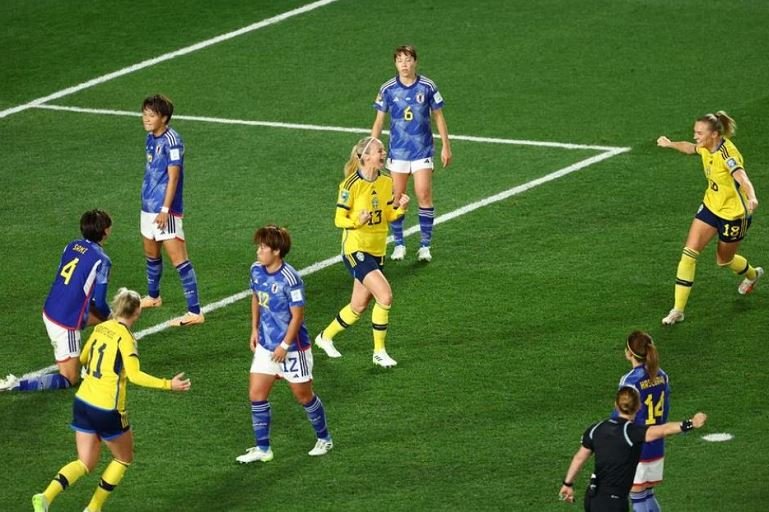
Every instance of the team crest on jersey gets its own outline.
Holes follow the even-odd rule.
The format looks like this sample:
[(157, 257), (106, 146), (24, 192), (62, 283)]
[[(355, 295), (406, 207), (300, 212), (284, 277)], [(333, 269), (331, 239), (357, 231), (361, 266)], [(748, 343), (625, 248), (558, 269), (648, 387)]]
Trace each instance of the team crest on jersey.
[(356, 254), (356, 258), (361, 262), (363, 262), (365, 258), (365, 255), (361, 252), (357, 252)]
[(424, 103), (425, 97), (423, 93), (417, 93), (415, 97), (416, 101), (421, 104)]
[(379, 201), (377, 196), (373, 197), (372, 201), (371, 202), (373, 211), (374, 210), (378, 210), (379, 208)]
[(278, 284), (277, 283), (273, 283), (271, 288), (271, 292), (274, 294), (278, 293), (278, 292), (280, 288)]

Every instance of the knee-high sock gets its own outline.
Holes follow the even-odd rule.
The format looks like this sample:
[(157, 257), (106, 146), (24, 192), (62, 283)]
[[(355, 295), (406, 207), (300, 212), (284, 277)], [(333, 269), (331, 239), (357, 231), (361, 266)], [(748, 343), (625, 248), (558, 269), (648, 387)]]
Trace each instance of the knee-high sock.
[(431, 244), (432, 234), (434, 222), (434, 207), (419, 207), (418, 213), (419, 225), (420, 223), (421, 238), (420, 245), (429, 247)]
[(89, 512), (100, 512), (105, 502), (117, 485), (119, 484), (130, 464), (117, 459), (113, 459), (105, 470), (88, 506)]
[(312, 400), (303, 406), (312, 425), (316, 433), (317, 439), (331, 439), (327, 429), (324, 407), (322, 402), (317, 395), (313, 395)]
[(390, 224), (395, 245), (404, 245), (403, 224), (404, 226), (405, 215), (404, 215)]
[(60, 469), (57, 475), (51, 482), (43, 493), (46, 499), (49, 504), (64, 490), (75, 483), (80, 478), (89, 472), (86, 466), (81, 460), (74, 460)]
[(646, 502), (647, 508), (647, 512), (661, 512), (661, 509), (655, 495), (654, 488), (649, 488), (651, 489), (647, 489), (647, 498)]
[(200, 307), (198, 295), (198, 290), (196, 276), (194, 269), (190, 261), (186, 260), (175, 268), (179, 274), (185, 296), (188, 306), (188, 311), (196, 314), (200, 314)]
[(70, 381), (65, 377), (59, 373), (52, 373), (39, 376), (31, 377), (27, 379), (20, 380), (17, 388), (13, 388), (19, 391), (37, 391), (63, 389), (71, 387)]
[(742, 275), (748, 279), (753, 280), (756, 278), (756, 272), (755, 268), (748, 263), (747, 259), (740, 255), (736, 254), (731, 262), (723, 266), (728, 266), (735, 274)]
[(270, 447), (270, 435), (271, 413), (271, 409), (269, 401), (251, 401), (252, 426), (255, 438), (255, 445), (266, 452)]
[(146, 257), (146, 271), (148, 287), (148, 295), (151, 297), (156, 298), (160, 296), (160, 280), (162, 275), (163, 267), (162, 257), (152, 258)]
[(389, 314), (390, 306), (383, 305), (377, 302), (372, 311), (372, 327), (374, 342), (374, 350), (377, 351), (385, 349), (385, 343), (389, 321)]
[(644, 490), (639, 492), (630, 492), (630, 498), (633, 512), (648, 512), (647, 504), (648, 494), (648, 490)]
[(350, 304), (349, 304), (340, 310), (336, 317), (324, 330), (321, 334), (324, 339), (333, 339), (338, 334), (350, 326), (356, 323), (360, 319), (360, 315), (353, 311)]
[(684, 311), (694, 280), (696, 268), (696, 263), (699, 252), (689, 248), (685, 247), (682, 252), (681, 260), (679, 262), (676, 276), (675, 293), (675, 301), (674, 308), (680, 311)]

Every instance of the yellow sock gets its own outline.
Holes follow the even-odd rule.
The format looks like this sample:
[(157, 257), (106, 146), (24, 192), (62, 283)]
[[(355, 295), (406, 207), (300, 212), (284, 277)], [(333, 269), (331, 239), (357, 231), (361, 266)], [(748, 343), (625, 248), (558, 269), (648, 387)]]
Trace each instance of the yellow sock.
[(130, 464), (116, 459), (113, 459), (103, 473), (100, 482), (89, 503), (88, 508), (89, 512), (97, 512), (101, 511), (103, 505), (114, 489), (121, 481), (127, 469)]
[(321, 334), (324, 339), (333, 339), (338, 334), (358, 321), (361, 316), (353, 311), (350, 304), (349, 304), (340, 310), (337, 316), (324, 330)]
[(679, 262), (676, 276), (674, 308), (683, 312), (686, 306), (694, 279), (696, 267), (696, 262), (699, 252), (686, 247), (683, 250), (680, 262)]
[(389, 321), (389, 314), (390, 306), (383, 305), (377, 302), (372, 311), (372, 325), (374, 344), (374, 351), (384, 350), (385, 346), (385, 342)]
[(747, 279), (754, 280), (756, 277), (756, 271), (754, 267), (750, 266), (746, 258), (740, 255), (735, 255), (733, 259), (727, 266), (735, 273), (739, 275), (744, 275)]
[(49, 504), (65, 489), (76, 482), (80, 478), (89, 472), (85, 464), (78, 459), (66, 465), (60, 469), (57, 475), (51, 482), (43, 493), (46, 499)]

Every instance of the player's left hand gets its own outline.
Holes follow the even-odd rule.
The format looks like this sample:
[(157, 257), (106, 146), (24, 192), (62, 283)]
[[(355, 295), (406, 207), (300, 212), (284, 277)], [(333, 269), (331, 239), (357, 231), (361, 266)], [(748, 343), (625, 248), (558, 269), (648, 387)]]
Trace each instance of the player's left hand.
[(564, 484), (561, 488), (559, 492), (560, 499), (569, 503), (574, 503), (574, 491), (573, 487), (565, 486)]
[(397, 202), (397, 207), (401, 209), (406, 209), (408, 204), (409, 204), (410, 198), (406, 193), (402, 193), (400, 196), (399, 200)]
[(758, 200), (755, 198), (753, 198), (748, 200), (748, 206), (747, 204), (748, 210), (750, 215), (752, 215), (754, 211), (758, 208)]
[(168, 224), (169, 213), (165, 212), (161, 212), (157, 214), (157, 215), (154, 222), (160, 230), (165, 230)]
[(284, 361), (286, 356), (286, 350), (279, 346), (273, 351), (272, 360), (277, 363), (280, 363)]
[(452, 160), (452, 154), (451, 149), (445, 146), (443, 146), (441, 152), (441, 159), (443, 167), (445, 168), (449, 166)]

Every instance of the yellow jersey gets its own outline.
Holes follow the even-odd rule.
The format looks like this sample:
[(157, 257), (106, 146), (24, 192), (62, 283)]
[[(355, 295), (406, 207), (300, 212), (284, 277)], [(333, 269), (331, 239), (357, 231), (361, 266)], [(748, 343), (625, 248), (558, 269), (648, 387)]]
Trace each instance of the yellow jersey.
[[(374, 256), (385, 256), (388, 230), (388, 223), (392, 222), (403, 216), (406, 210), (392, 207), (394, 200), (392, 178), (379, 172), (371, 182), (362, 177), (359, 171), (345, 178), (340, 184), (335, 217), (335, 225), (343, 229), (342, 246), (342, 254), (351, 254), (358, 251), (366, 252)], [(372, 217), (365, 225), (358, 225), (361, 211), (368, 211)]]
[(708, 209), (718, 216), (726, 220), (732, 220), (747, 217), (747, 196), (733, 176), (734, 172), (740, 169), (744, 169), (742, 156), (734, 144), (728, 139), (724, 139), (718, 149), (712, 153), (706, 147), (697, 147), (696, 151), (702, 158), (705, 176), (708, 181), (708, 185), (703, 202)]
[(86, 375), (76, 395), (81, 400), (95, 407), (107, 410), (117, 410), (123, 415), (126, 411), (126, 380), (128, 379), (133, 383), (146, 387), (171, 390), (171, 381), (154, 377), (141, 371), (136, 340), (126, 326), (116, 320), (109, 320), (97, 325), (84, 346), (80, 358), (81, 363), (86, 371)]

